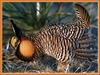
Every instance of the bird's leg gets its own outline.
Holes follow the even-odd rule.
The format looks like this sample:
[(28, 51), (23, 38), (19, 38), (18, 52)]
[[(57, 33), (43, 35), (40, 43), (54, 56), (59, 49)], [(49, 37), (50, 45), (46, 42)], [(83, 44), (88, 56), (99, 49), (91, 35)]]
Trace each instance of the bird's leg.
[(83, 71), (83, 63), (81, 63), (81, 65), (80, 63), (78, 67), (75, 71), (75, 74), (80, 68), (82, 73)]
[(65, 69), (66, 63), (63, 63), (59, 62), (57, 68), (57, 72), (65, 72)]
[(66, 73), (70, 72), (70, 65), (68, 64), (65, 70), (65, 72), (68, 72)]

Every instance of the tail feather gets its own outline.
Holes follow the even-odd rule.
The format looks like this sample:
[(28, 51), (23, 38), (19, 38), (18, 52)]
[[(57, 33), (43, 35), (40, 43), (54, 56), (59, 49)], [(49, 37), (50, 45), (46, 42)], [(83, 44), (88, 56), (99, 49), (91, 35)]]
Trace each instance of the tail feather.
[(88, 53), (86, 54), (91, 53), (97, 53), (97, 50), (93, 50), (87, 49), (76, 49), (78, 50), (74, 50), (78, 53)]
[(82, 38), (78, 41), (79, 45), (79, 46), (75, 51), (75, 58), (81, 60), (85, 61), (84, 60), (92, 61), (97, 60), (97, 51), (98, 53), (97, 48), (97, 44), (96, 46), (97, 41), (95, 40), (98, 38), (92, 38), (92, 35), (90, 38), (88, 33), (87, 32), (86, 34), (84, 34)]
[(88, 53), (76, 52), (75, 51), (76, 55), (84, 57), (95, 58), (96, 58), (94, 53), (88, 52)]
[(91, 52), (89, 51), (84, 52), (84, 49), (82, 53), (82, 51), (80, 52), (76, 51), (75, 53), (75, 57), (76, 59), (80, 59), (84, 61), (86, 60), (90, 62), (96, 60), (97, 60), (97, 54), (92, 51)]
[(93, 34), (92, 36), (88, 36), (91, 34), (88, 33), (86, 33), (82, 36), (83, 37), (78, 40), (80, 50), (81, 49), (96, 49), (97, 47), (97, 37)]
[(78, 24), (81, 24), (83, 28), (88, 28), (90, 23), (90, 18), (88, 13), (86, 9), (80, 5), (79, 4), (75, 4), (75, 10), (76, 16), (78, 19), (76, 23), (78, 22)]

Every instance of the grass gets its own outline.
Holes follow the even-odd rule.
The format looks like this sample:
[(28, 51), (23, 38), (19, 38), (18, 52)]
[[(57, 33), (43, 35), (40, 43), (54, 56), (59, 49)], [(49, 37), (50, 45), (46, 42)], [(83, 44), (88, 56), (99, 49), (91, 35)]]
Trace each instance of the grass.
[[(8, 72), (12, 73), (11, 72), (15, 73), (19, 72), (20, 73), (29, 73), (27, 72), (32, 73), (30, 72), (35, 73), (57, 73), (52, 70), (54, 69), (50, 67), (52, 65), (49, 64), (49, 67), (48, 64), (47, 64), (49, 62), (47, 61), (43, 61), (46, 62), (48, 62), (46, 63), (45, 65), (42, 63), (38, 61), (34, 61), (27, 63), (28, 62), (24, 62), (20, 60), (16, 57), (15, 56), (13, 53), (11, 55), (10, 51), (7, 51), (3, 53), (4, 57), (3, 55), (3, 64), (2, 62), (3, 68), (3, 72), (6, 73), (10, 73)], [(70, 70), (70, 72), (75, 73), (97, 73), (98, 72), (97, 65), (98, 67), (97, 62), (97, 61), (93, 63), (91, 64), (93, 65), (85, 66), (78, 66), (80, 67), (74, 66), (75, 67), (72, 66)], [(51, 64), (54, 64), (55, 62), (54, 63), (52, 62)], [(54, 61), (53, 59), (52, 61)]]

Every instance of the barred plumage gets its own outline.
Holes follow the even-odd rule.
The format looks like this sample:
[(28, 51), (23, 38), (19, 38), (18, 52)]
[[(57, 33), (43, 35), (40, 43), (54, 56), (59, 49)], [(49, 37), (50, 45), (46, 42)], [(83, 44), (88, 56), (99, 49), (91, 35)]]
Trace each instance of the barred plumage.
[[(80, 39), (78, 38), (81, 38), (84, 33), (85, 30), (89, 24), (89, 16), (87, 11), (86, 10), (86, 9), (81, 6), (77, 4), (75, 6), (75, 10), (77, 18), (80, 18), (73, 23), (68, 25), (55, 25), (45, 28), (36, 35), (40, 38), (38, 39), (45, 39), (43, 40), (45, 41), (41, 40), (40, 44), (41, 42), (43, 46), (45, 44), (47, 45), (44, 47), (43, 48), (47, 54), (51, 55), (52, 56), (53, 56), (60, 61), (65, 62), (69, 62), (69, 58), (71, 57), (72, 58), (75, 54), (74, 53), (76, 52), (73, 52), (73, 49), (75, 49), (77, 41)], [(57, 54), (53, 52), (52, 53), (53, 49), (56, 53), (57, 51)], [(59, 43), (59, 44), (55, 41), (53, 40), (57, 40)], [(49, 45), (50, 47), (47, 46)], [(71, 56), (72, 54), (73, 56)]]
[(77, 19), (75, 20), (77, 20), (76, 25), (78, 23), (82, 24), (82, 27), (85, 28), (89, 27), (90, 21), (90, 17), (86, 9), (80, 5), (79, 4), (75, 4), (75, 8), (76, 16)]
[[(89, 43), (90, 43), (94, 40), (90, 40), (88, 36), (89, 35), (85, 33), (86, 30), (89, 26), (89, 17), (88, 13), (85, 8), (84, 8), (80, 5), (79, 4), (75, 4), (75, 9), (77, 20), (76, 20), (71, 24), (55, 25), (50, 26), (43, 28), (38, 32), (33, 34), (25, 34), (21, 33), (21, 29), (20, 31), (19, 28), (15, 26), (15, 24), (11, 21), (14, 26), (15, 32), (17, 37), (20, 41), (20, 43), (17, 49), (16, 54), (17, 57), (25, 61), (29, 61), (33, 60), (33, 59), (38, 57), (43, 54), (46, 54), (52, 57), (53, 57), (58, 60), (58, 62), (67, 64), (71, 64), (75, 61), (72, 60), (78, 59), (80, 62), (80, 59), (84, 61), (86, 60), (87, 61), (92, 61), (94, 57), (96, 56), (92, 54), (93, 52), (94, 51), (89, 51), (85, 49), (90, 46)], [(28, 57), (21, 53), (20, 48), (21, 50), (20, 45), (23, 40), (23, 36), (26, 40), (28, 40), (32, 42), (34, 46), (32, 50), (28, 50), (28, 52), (34, 51), (33, 54)], [(84, 38), (89, 40), (91, 41), (86, 41), (85, 39), (85, 44), (83, 45)], [(16, 33), (17, 30), (17, 28), (20, 33), (21, 34)], [(30, 54), (25, 53), (28, 55)], [(13, 41), (12, 39), (11, 41)]]

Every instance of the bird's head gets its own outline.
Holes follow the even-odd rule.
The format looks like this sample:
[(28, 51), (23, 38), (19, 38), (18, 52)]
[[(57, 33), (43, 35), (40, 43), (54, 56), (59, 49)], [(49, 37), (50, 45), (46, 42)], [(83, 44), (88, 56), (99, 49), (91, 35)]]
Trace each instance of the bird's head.
[(24, 61), (28, 61), (27, 62), (31, 61), (36, 57), (36, 53), (37, 47), (35, 43), (32, 42), (34, 41), (32, 41), (28, 38), (25, 36), (24, 35), (21, 30), (21, 29), (16, 26), (12, 20), (11, 21), (13, 30), (15, 35), (10, 38), (9, 43), (11, 46), (11, 48), (15, 50), (15, 55), (20, 59)]

